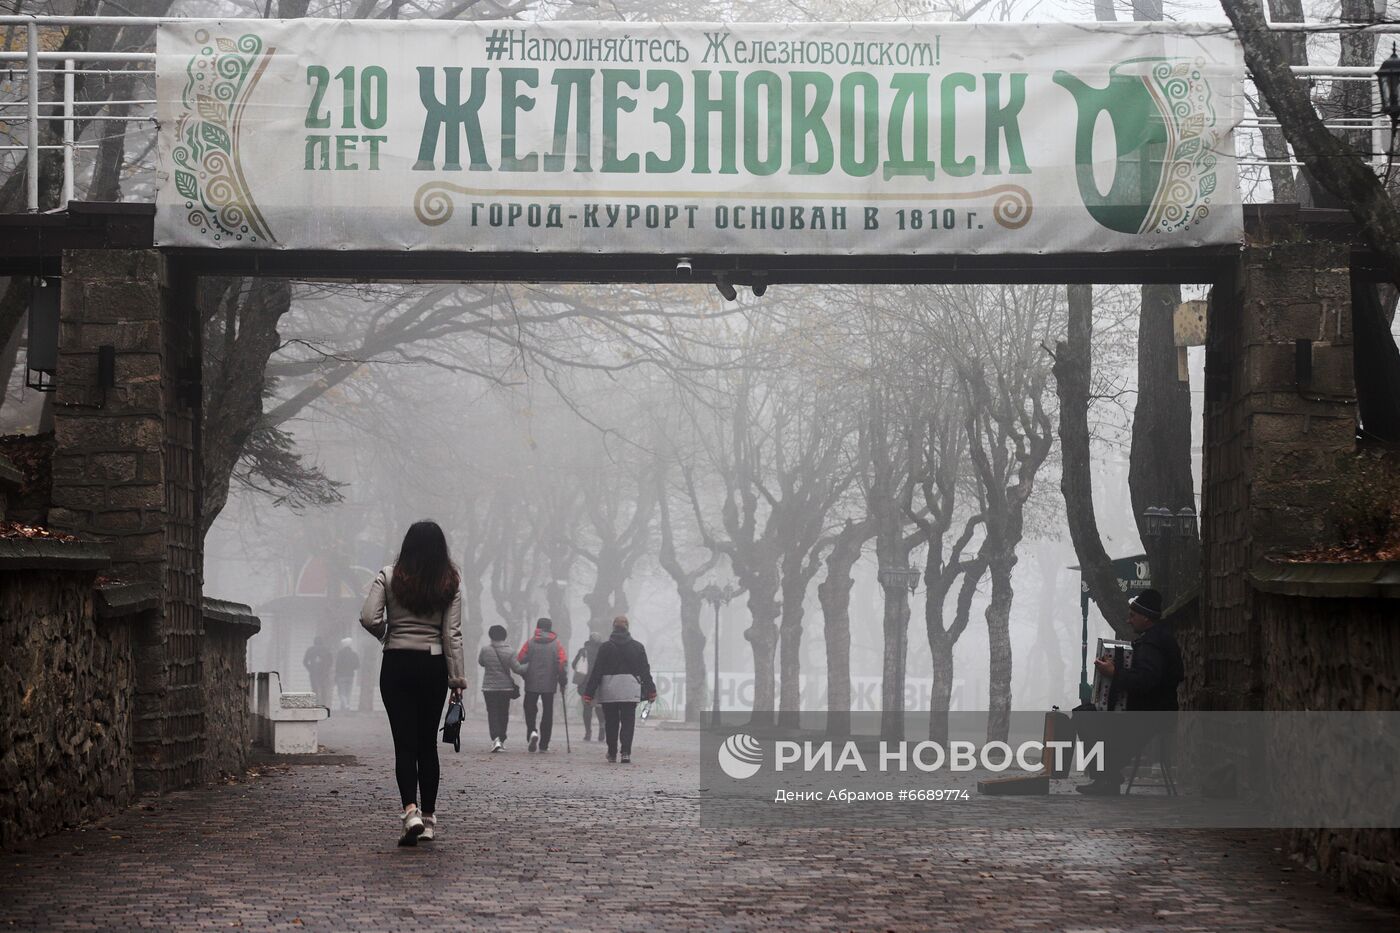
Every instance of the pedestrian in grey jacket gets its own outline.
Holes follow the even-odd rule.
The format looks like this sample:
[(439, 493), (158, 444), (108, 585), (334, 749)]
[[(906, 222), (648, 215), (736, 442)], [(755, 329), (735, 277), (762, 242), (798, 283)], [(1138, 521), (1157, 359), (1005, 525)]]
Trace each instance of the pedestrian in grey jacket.
[(478, 663), (483, 668), (482, 690), (488, 716), (488, 721), (493, 753), (503, 751), (506, 741), (511, 702), (518, 688), (512, 673), (524, 676), (528, 666), (517, 661), (507, 640), (507, 631), (502, 625), (492, 625), (488, 631), (490, 644), (480, 649)]
[[(524, 709), (528, 733), (528, 751), (547, 752), (551, 737), (554, 695), (556, 691), (562, 693), (567, 682), (568, 662), (565, 648), (552, 630), (552, 621), (548, 618), (539, 618), (533, 638), (520, 649), (516, 659), (527, 664)], [(535, 724), (539, 715), (538, 730)]]

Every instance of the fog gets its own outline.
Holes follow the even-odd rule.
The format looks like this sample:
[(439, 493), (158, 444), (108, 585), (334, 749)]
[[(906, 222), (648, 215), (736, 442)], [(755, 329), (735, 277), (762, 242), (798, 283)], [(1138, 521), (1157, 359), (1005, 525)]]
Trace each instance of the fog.
[[(987, 492), (968, 445), (968, 424), (976, 424), (1002, 483), (1017, 483), (1017, 439), (978, 406), (1043, 414), (1044, 453), (1031, 469), (1011, 580), (1012, 701), (1018, 709), (1074, 704), (1079, 670), (1079, 582), (1063, 523), (1050, 349), (1063, 330), (1064, 287), (773, 286), (760, 298), (745, 288), (732, 304), (710, 286), (344, 285), (288, 282), (292, 311), (281, 319), (280, 347), (269, 362), (266, 410), (286, 416), (234, 469), (228, 497), (206, 537), (206, 594), (253, 604), (265, 628), (250, 644), (250, 669), (280, 671), (291, 686), (310, 686), (301, 656), (317, 634), (331, 644), (348, 637), (363, 656), (378, 648), (356, 619), (372, 574), (391, 561), (409, 523), (427, 517), (442, 524), (465, 579), (467, 657), (490, 624), (504, 624), (517, 645), (539, 616), (551, 616), (572, 652), (616, 613), (627, 612), (657, 671), (682, 677), (686, 669), (683, 629), (698, 626), (707, 705), (714, 647), (712, 607), (685, 621), (676, 581), (663, 564), (663, 531), (689, 591), (757, 579), (777, 603), (768, 637), (800, 639), (801, 708), (823, 709), (827, 690), (826, 624), (819, 593), (836, 535), (893, 495), (908, 557), (885, 565), (926, 569), (928, 529), (946, 508), (935, 546), (949, 552), (963, 535), (962, 561), (991, 551), (983, 521)], [(1138, 288), (1106, 287), (1095, 290), (1095, 502), (1106, 546), (1114, 557), (1141, 552), (1127, 493), (1127, 441), (1132, 405)], [(876, 536), (871, 533), (851, 571), (849, 655), (854, 709), (879, 708), (886, 653), (885, 603)], [(947, 701), (952, 709), (986, 709), (989, 702), (989, 576), (982, 572), (967, 603)], [(752, 592), (745, 590), (721, 610), (721, 673), (742, 683), (724, 704), (748, 706), (754, 669)], [(927, 582), (921, 579), (908, 603), (906, 694), (911, 709), (929, 709), (934, 663), (925, 630)], [(965, 572), (948, 589), (940, 609), (952, 625)], [(800, 629), (782, 604), (802, 592)], [(1094, 610), (1089, 640), (1111, 632)], [(932, 507), (922, 489), (947, 481)], [(217, 348), (206, 344), (214, 371), (223, 364)]]

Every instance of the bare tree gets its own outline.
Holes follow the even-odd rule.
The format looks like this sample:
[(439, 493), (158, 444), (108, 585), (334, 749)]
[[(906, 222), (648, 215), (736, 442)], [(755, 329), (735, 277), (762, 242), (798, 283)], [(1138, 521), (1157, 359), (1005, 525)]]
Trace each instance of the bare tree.
[(647, 463), (628, 468), (626, 464), (595, 463), (582, 482), (583, 515), (587, 525), (587, 545), (583, 540), (575, 541), (574, 550), (595, 570), (592, 588), (582, 598), (589, 611), (589, 631), (605, 636), (611, 629), (611, 619), (629, 610), (625, 587), (639, 560), (650, 550), (653, 517), (657, 499), (653, 464)]
[(1039, 469), (1049, 455), (1053, 440), (1051, 419), (1044, 406), (1049, 371), (1041, 345), (1056, 325), (1055, 289), (1008, 286), (976, 292), (961, 290), (954, 310), (963, 323), (958, 335), (973, 349), (958, 366), (968, 400), (965, 421), (970, 457), (983, 499), (984, 540), (979, 555), (986, 559), (992, 589), (986, 612), (990, 650), (988, 739), (1005, 741), (1009, 733), (1013, 660), (1009, 624), (1013, 596), (1012, 575), (1025, 526), (1025, 514)]
[(676, 547), (666, 476), (669, 471), (659, 467), (656, 472), (660, 538), (658, 562), (674, 582), (680, 603), (680, 630), (685, 670), (685, 718), (688, 723), (701, 721), (706, 699), (706, 665), (704, 653), (707, 642), (701, 626), (703, 604), (700, 583), (719, 561), (720, 553), (712, 551), (701, 561), (683, 562)]
[(1061, 486), (1070, 536), (1091, 598), (1114, 629), (1121, 634), (1127, 633), (1127, 598), (1118, 587), (1110, 556), (1104, 547), (1097, 523), (1092, 487), (1091, 458), (1091, 436), (1088, 417), (1091, 394), (1093, 303), (1091, 285), (1071, 285), (1067, 292), (1067, 337), (1057, 343), (1052, 370), (1056, 381), (1059, 404), (1059, 433), (1062, 457)]

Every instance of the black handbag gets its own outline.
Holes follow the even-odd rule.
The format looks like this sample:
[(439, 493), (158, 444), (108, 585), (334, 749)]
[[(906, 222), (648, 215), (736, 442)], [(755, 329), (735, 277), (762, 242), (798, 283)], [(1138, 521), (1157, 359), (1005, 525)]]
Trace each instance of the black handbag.
[(464, 709), (460, 699), (453, 699), (448, 705), (442, 729), (442, 741), (446, 744), (452, 744), (455, 752), (460, 752), (460, 731), (464, 716)]
[(499, 650), (495, 645), (491, 646), (501, 665), (503, 671), (511, 682), (511, 690), (510, 697), (512, 700), (521, 698), (521, 690), (520, 685), (516, 682), (511, 674), (509, 666), (501, 657)]

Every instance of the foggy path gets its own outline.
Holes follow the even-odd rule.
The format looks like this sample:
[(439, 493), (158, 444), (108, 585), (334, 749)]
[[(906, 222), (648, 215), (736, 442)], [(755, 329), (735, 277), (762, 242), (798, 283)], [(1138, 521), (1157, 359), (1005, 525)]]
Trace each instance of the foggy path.
[(0, 923), (19, 929), (239, 928), (328, 930), (610, 928), (653, 930), (693, 928), (1044, 930), (1232, 929), (1371, 930), (1393, 926), (1396, 915), (1351, 903), (1324, 891), (1316, 874), (1299, 869), (1272, 851), (1267, 834), (1190, 832), (796, 831), (709, 831), (697, 826), (695, 733), (641, 726), (631, 767), (606, 765), (601, 744), (575, 742), (573, 754), (527, 755), (517, 708), (511, 749), (504, 756), (487, 754), (483, 723), (467, 722), (462, 753), (445, 752), (439, 842), (399, 850), (390, 745), (382, 714), (336, 716), (321, 733), (326, 746), (358, 756), (354, 766), (307, 765), (273, 769), (248, 783), (175, 793), (146, 802), (101, 825), (59, 834), (4, 854), (0, 870)]

